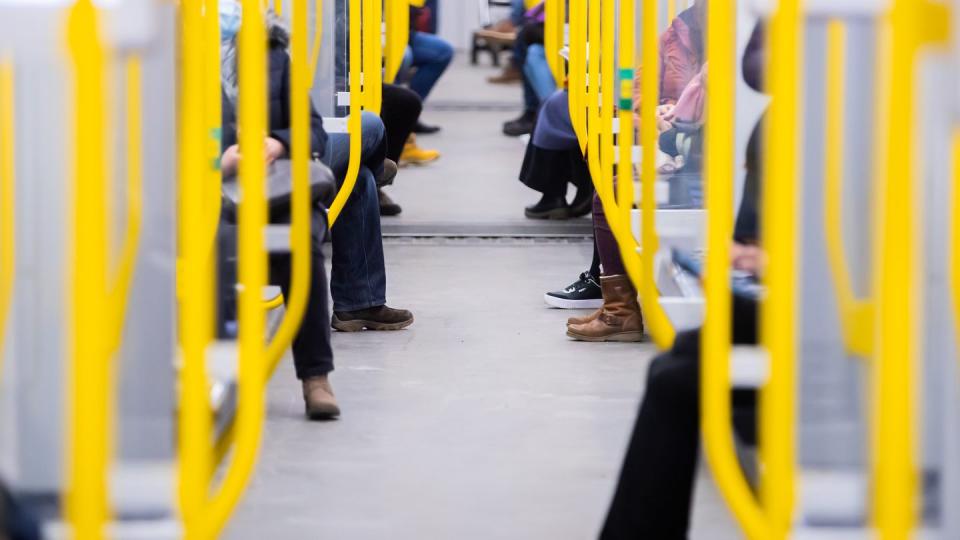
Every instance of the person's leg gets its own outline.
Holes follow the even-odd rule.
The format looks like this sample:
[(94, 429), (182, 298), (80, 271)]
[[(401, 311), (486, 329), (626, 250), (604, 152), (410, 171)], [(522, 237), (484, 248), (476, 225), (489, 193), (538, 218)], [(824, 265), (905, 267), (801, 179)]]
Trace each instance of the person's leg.
[(331, 288), (335, 312), (361, 310), (386, 304), (386, 277), (378, 199), (374, 176), (365, 165), (360, 171), (355, 187), (332, 230), (333, 251), (332, 256)]
[(601, 262), (602, 268), (602, 275), (620, 275), (626, 273), (622, 260), (618, 244), (605, 217), (602, 203), (599, 196), (595, 195), (593, 201), (593, 215), (594, 231), (597, 247)]
[[(361, 164), (365, 165), (373, 174), (379, 174), (383, 169), (383, 161), (386, 155), (387, 145), (384, 125), (380, 117), (371, 112), (363, 112), (361, 116)], [(338, 185), (342, 185), (348, 168), (350, 155), (350, 135), (345, 133), (333, 133), (329, 135), (323, 162), (333, 171)]]
[(511, 5), (511, 12), (510, 19), (513, 24), (518, 27), (523, 25), (524, 21), (524, 16), (527, 11), (524, 0), (512, 0)]
[(601, 540), (631, 540), (641, 538), (664, 540), (685, 540), (687, 536), (699, 438), (699, 332), (679, 334), (673, 349), (655, 359), (648, 370), (646, 390), (628, 447), (615, 493), (600, 536)]
[(396, 85), (385, 84), (383, 88), (383, 105), (381, 111), (381, 118), (385, 127), (386, 141), (386, 157), (395, 162), (399, 162), (402, 151), (422, 111), (422, 102), (417, 94), (410, 90)]
[(411, 39), (411, 45), (413, 52), (413, 65), (418, 69), (410, 80), (410, 88), (415, 92), (425, 101), (431, 91), (450, 63), (453, 57), (453, 48), (449, 43), (435, 35), (416, 32)]
[(557, 87), (548, 63), (546, 57), (544, 46), (539, 44), (534, 44), (529, 47), (527, 53), (526, 60), (523, 66), (524, 78), (535, 92), (538, 102), (543, 103), (556, 92)]

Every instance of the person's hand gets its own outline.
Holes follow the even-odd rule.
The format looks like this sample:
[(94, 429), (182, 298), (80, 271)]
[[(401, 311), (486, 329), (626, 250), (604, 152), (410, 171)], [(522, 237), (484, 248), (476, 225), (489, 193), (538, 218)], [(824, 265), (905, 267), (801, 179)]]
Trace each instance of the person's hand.
[(273, 138), (268, 137), (265, 141), (265, 154), (266, 164), (268, 165), (281, 158), (285, 155), (286, 151), (284, 145), (279, 141)]
[(239, 145), (235, 144), (226, 149), (221, 157), (221, 170), (224, 175), (236, 175), (240, 159)]
[(766, 264), (766, 257), (764, 251), (759, 247), (755, 245), (749, 245), (734, 243), (731, 247), (731, 262), (734, 269), (750, 273), (758, 276), (762, 275), (764, 269)]
[(673, 124), (668, 120), (663, 117), (658, 116), (657, 121), (657, 128), (659, 133), (663, 133), (668, 131), (673, 128)]

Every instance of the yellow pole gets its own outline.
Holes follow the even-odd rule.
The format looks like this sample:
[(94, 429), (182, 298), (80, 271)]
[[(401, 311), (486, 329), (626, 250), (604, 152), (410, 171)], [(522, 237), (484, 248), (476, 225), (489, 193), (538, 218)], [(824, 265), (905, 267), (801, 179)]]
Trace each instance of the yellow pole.
[(731, 426), (731, 386), (730, 371), (731, 337), (730, 244), (733, 233), (733, 195), (735, 104), (734, 96), (736, 65), (734, 36), (736, 3), (710, 2), (708, 6), (706, 55), (710, 66), (710, 90), (707, 94), (705, 133), (705, 165), (706, 205), (708, 209), (706, 270), (704, 284), (706, 311), (701, 344), (701, 417), (705, 455), (719, 490), (747, 538), (754, 540), (768, 540), (770, 530), (765, 516), (742, 473), (735, 452)]
[(387, 19), (387, 46), (385, 52), (386, 59), (385, 64), (385, 82), (392, 84), (398, 75), (409, 39), (409, 3), (405, 0), (385, 0)]
[(659, 81), (660, 77), (659, 62), (659, 15), (657, 2), (643, 2), (643, 53), (642, 90), (641, 140), (642, 152), (641, 174), (642, 194), (640, 203), (642, 228), (640, 281), (637, 285), (645, 323), (648, 332), (659, 348), (664, 349), (671, 347), (675, 337), (675, 330), (659, 301), (660, 296), (655, 279), (655, 257), (659, 249), (659, 241), (656, 229), (656, 202), (655, 189), (657, 178), (656, 158), (659, 145), (659, 135), (656, 123), (656, 108), (659, 102)]
[[(629, 226), (633, 209), (634, 193), (634, 168), (633, 157), (634, 135), (633, 90), (636, 36), (636, 0), (620, 0), (619, 53), (619, 92), (618, 115), (620, 127), (618, 136), (619, 150), (619, 160), (617, 166), (617, 204), (611, 210), (617, 210), (617, 220), (622, 224), (627, 224), (627, 242), (618, 242), (622, 259), (637, 259), (636, 242)], [(655, 6), (654, 2), (644, 2), (644, 9), (648, 10), (650, 6)], [(644, 309), (645, 320), (648, 314)]]
[(585, 95), (586, 91), (586, 76), (587, 64), (586, 60), (587, 48), (586, 21), (587, 17), (586, 0), (570, 0), (570, 30), (568, 84), (568, 106), (571, 117), (571, 122), (575, 130), (582, 154), (586, 154), (587, 142), (587, 128)]
[(768, 539), (786, 538), (792, 525), (796, 485), (796, 404), (799, 295), (800, 243), (799, 217), (801, 205), (799, 149), (802, 117), (799, 92), (803, 50), (800, 0), (781, 0), (769, 24), (769, 61), (766, 67), (766, 79), (772, 99), (767, 116), (765, 158), (763, 162), (763, 177), (771, 180), (763, 184), (762, 216), (763, 246), (768, 262), (763, 276), (766, 292), (761, 311), (760, 338), (769, 358), (769, 379), (761, 394), (760, 435), (760, 457), (764, 467), (760, 487), (760, 498), (768, 516)]
[(239, 323), (240, 327), (239, 392), (236, 416), (236, 441), (232, 462), (218, 491), (210, 501), (207, 511), (210, 522), (210, 536), (219, 536), (240, 498), (252, 473), (257, 458), (265, 413), (265, 378), (264, 355), (265, 312), (262, 307), (262, 292), (267, 276), (263, 234), (267, 219), (265, 199), (265, 162), (263, 146), (267, 131), (267, 84), (266, 41), (264, 11), (260, 0), (242, 0), (243, 20), (239, 37), (239, 116), (240, 151), (243, 156), (240, 164), (239, 179), (244, 199), (239, 209)]
[(314, 9), (315, 26), (313, 36), (313, 41), (311, 47), (309, 66), (309, 71), (307, 77), (311, 90), (315, 83), (315, 76), (320, 54), (323, 35), (323, 0), (315, 0)]
[(106, 52), (100, 39), (98, 14), (91, 0), (78, 0), (70, 10), (68, 25), (68, 45), (73, 67), (74, 112), (73, 117), (74, 146), (72, 175), (75, 202), (73, 220), (74, 241), (69, 281), (72, 286), (70, 329), (71, 348), (69, 370), (70, 398), (67, 402), (67, 423), (69, 427), (65, 505), (66, 518), (72, 527), (73, 537), (79, 540), (103, 538), (109, 515), (107, 474), (112, 438), (108, 417), (112, 400), (108, 335), (111, 314), (107, 298), (107, 164), (105, 159), (106, 145)]
[(602, 181), (602, 173), (600, 163), (600, 75), (601, 71), (600, 60), (601, 45), (600, 4), (601, 0), (588, 0), (588, 36), (589, 46), (587, 66), (588, 70), (587, 115), (587, 141), (586, 146), (589, 169), (598, 195), (602, 198), (607, 195), (606, 188)]
[(865, 357), (870, 354), (872, 346), (871, 307), (868, 299), (859, 299), (855, 296), (849, 267), (847, 263), (842, 221), (845, 135), (844, 137), (845, 94), (846, 90), (844, 68), (846, 61), (846, 28), (841, 20), (831, 20), (828, 25), (825, 122), (826, 126), (824, 141), (825, 164), (824, 175), (824, 228), (828, 260), (836, 291), (845, 347), (850, 353)]
[(179, 117), (179, 228), (178, 237), (182, 271), (179, 275), (181, 290), (179, 328), (181, 363), (179, 386), (181, 391), (178, 432), (179, 465), (178, 469), (179, 503), (186, 539), (207, 539), (213, 537), (209, 516), (205, 510), (213, 467), (210, 448), (213, 427), (208, 396), (208, 381), (206, 369), (206, 350), (212, 337), (213, 321), (213, 296), (212, 261), (214, 233), (196, 234), (211, 229), (210, 208), (211, 191), (207, 148), (208, 138), (210, 85), (215, 85), (219, 110), (220, 81), (209, 76), (211, 56), (206, 54), (212, 48), (217, 49), (216, 70), (219, 74), (219, 39), (211, 43), (210, 16), (217, 21), (216, 35), (219, 36), (219, 22), (217, 11), (209, 9), (217, 4), (208, 0), (182, 0), (180, 12), (181, 21), (180, 44), (181, 51), (204, 51), (204, 54), (180, 54)]
[(13, 288), (15, 280), (15, 256), (16, 252), (15, 233), (16, 220), (15, 189), (15, 115), (14, 73), (13, 60), (9, 57), (0, 58), (0, 378), (2, 378), (6, 327), (12, 305)]
[(360, 85), (362, 64), (361, 37), (361, 16), (355, 15), (361, 13), (361, 0), (350, 0), (349, 11), (349, 29), (350, 113), (348, 123), (348, 131), (350, 135), (350, 154), (347, 173), (345, 179), (328, 211), (328, 224), (333, 227), (348, 198), (352, 192), (357, 180), (360, 164), (362, 128), (361, 114), (362, 96), (362, 89)]
[(267, 371), (263, 376), (268, 379), (292, 342), (300, 327), (306, 309), (310, 287), (311, 259), (311, 207), (309, 177), (309, 162), (311, 151), (310, 104), (307, 57), (307, 0), (292, 0), (291, 69), (290, 91), (292, 140), (291, 144), (292, 174), (293, 189), (291, 206), (292, 214), (290, 235), (292, 264), (291, 289), (282, 323), (267, 351)]

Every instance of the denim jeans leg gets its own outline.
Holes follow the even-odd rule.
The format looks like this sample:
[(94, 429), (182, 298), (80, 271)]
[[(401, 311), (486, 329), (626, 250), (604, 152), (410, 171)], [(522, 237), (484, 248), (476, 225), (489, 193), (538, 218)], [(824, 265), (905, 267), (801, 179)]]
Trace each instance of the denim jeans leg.
[[(382, 121), (379, 116), (371, 112), (363, 112), (361, 116), (361, 163), (368, 166), (376, 175), (382, 166), (386, 153), (386, 144), (385, 129)], [(332, 169), (339, 186), (343, 183), (349, 165), (350, 143), (350, 136), (345, 133), (334, 133), (329, 135), (324, 159), (324, 163)]]
[(411, 38), (411, 46), (414, 58), (413, 65), (418, 69), (410, 81), (410, 88), (420, 96), (422, 100), (425, 100), (452, 60), (453, 50), (451, 45), (437, 36), (416, 31)]
[(526, 62), (523, 67), (525, 78), (535, 92), (540, 103), (544, 102), (555, 93), (556, 89), (556, 82), (555, 82), (545, 55), (545, 50), (542, 45), (536, 44), (530, 46), (527, 52)]
[(332, 255), (331, 289), (335, 312), (354, 311), (386, 304), (386, 276), (377, 191), (373, 173), (364, 165), (360, 170), (356, 186), (331, 231), (333, 248)]

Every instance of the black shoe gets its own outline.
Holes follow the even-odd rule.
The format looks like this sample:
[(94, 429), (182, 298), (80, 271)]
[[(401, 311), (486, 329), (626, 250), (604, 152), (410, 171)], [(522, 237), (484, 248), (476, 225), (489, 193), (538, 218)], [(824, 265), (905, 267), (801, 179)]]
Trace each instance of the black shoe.
[(438, 126), (432, 126), (424, 124), (418, 120), (413, 129), (413, 132), (417, 134), (433, 134), (438, 132), (442, 129)]
[(335, 312), (332, 318), (331, 326), (335, 329), (342, 332), (357, 332), (365, 329), (379, 331), (400, 330), (409, 326), (414, 322), (413, 314), (407, 310), (395, 309), (384, 305), (377, 307), (347, 312)]
[(545, 302), (550, 306), (562, 309), (592, 309), (601, 308), (603, 301), (601, 287), (596, 278), (588, 272), (583, 272), (577, 281), (560, 291), (547, 292), (544, 296)]
[(570, 208), (567, 206), (566, 201), (562, 196), (552, 196), (544, 195), (536, 205), (526, 207), (524, 212), (526, 217), (532, 219), (551, 219), (560, 220), (570, 218)]
[(594, 190), (591, 186), (590, 188), (579, 188), (574, 199), (570, 205), (570, 215), (572, 218), (576, 218), (584, 216), (592, 212)]
[(533, 131), (536, 119), (536, 112), (532, 111), (525, 111), (521, 116), (513, 120), (506, 122), (503, 126), (503, 133), (508, 136), (516, 137), (532, 133)]
[(392, 185), (396, 176), (398, 173), (398, 167), (397, 163), (389, 159), (385, 159), (383, 165), (382, 171), (375, 179), (377, 187), (382, 187)]
[(398, 215), (402, 212), (402, 208), (389, 197), (382, 189), (378, 189), (378, 197), (380, 208), (380, 216), (394, 216)]

